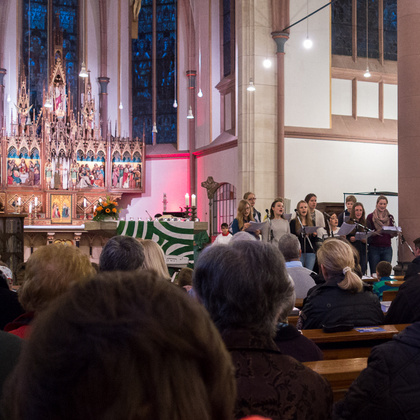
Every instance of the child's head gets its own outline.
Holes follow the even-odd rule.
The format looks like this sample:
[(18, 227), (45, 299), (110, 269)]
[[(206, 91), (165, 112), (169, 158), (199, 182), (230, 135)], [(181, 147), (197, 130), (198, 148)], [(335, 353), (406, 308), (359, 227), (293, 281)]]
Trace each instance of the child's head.
[(226, 235), (228, 231), (228, 227), (229, 228), (227, 223), (222, 223), (221, 225), (221, 229), (222, 233)]
[(385, 261), (382, 261), (377, 264), (376, 269), (377, 279), (379, 280), (383, 277), (389, 277), (391, 274), (392, 270), (392, 266), (389, 262)]
[(357, 201), (356, 197), (354, 195), (350, 195), (346, 197), (346, 207), (348, 211), (351, 211), (353, 206)]

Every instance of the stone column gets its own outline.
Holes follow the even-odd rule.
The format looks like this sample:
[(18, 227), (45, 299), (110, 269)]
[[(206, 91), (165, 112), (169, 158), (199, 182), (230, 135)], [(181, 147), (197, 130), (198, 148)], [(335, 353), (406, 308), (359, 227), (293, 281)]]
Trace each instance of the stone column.
[(5, 100), (4, 95), (5, 90), (4, 81), (4, 77), (7, 73), (6, 69), (2, 68), (0, 68), (0, 137), (3, 133), (3, 129), (6, 129), (5, 125), (4, 104)]
[(99, 111), (101, 131), (101, 135), (103, 139), (107, 139), (108, 121), (108, 114), (107, 110), (108, 106), (107, 97), (108, 96), (107, 89), (108, 83), (110, 82), (110, 78), (106, 77), (98, 77), (98, 81), (100, 85), (99, 102)]
[[(418, 71), (420, 64), (420, 45), (417, 41), (420, 37), (420, 2), (409, 0), (398, 0), (398, 7), (398, 181), (399, 203), (399, 224), (403, 230), (403, 234), (408, 243), (413, 247), (412, 241), (420, 235), (420, 197), (418, 193), (420, 189), (420, 172), (419, 167), (420, 145), (420, 80), (418, 76)], [(412, 261), (413, 256), (406, 245), (400, 245), (398, 261)]]
[(196, 100), (196, 75), (198, 73), (194, 70), (187, 70), (186, 74), (188, 78), (188, 91), (189, 109), (191, 107), (194, 118), (188, 120), (188, 133), (189, 155), (189, 164), (190, 194), (197, 194), (196, 189), (196, 180), (195, 157), (194, 153), (195, 147), (195, 134)]

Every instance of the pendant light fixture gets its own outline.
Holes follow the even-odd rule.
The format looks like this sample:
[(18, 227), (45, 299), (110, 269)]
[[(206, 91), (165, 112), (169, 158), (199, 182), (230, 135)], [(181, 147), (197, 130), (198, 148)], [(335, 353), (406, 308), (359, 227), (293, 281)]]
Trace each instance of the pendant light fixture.
[(192, 110), (192, 106), (190, 106), (189, 109), (187, 116), (187, 119), (194, 119), (193, 111)]
[(370, 78), (371, 76), (371, 74), (369, 68), (369, 46), (368, 41), (369, 37), (368, 22), (369, 21), (368, 16), (368, 0), (366, 0), (366, 60), (367, 66), (365, 74), (364, 72), (364, 77), (366, 78)]
[[(307, 26), (306, 31), (306, 38), (303, 43), (305, 49), (311, 49), (313, 45), (313, 43), (311, 39), (309, 37), (308, 25), (309, 23), (309, 19), (307, 16), (306, 21)], [(310, 0), (307, 0), (307, 11), (306, 15), (308, 16), (308, 1)]]
[(85, 1), (83, 0), (82, 5), (82, 62), (81, 69), (79, 75), (79, 77), (83, 78), (87, 78), (88, 74), (85, 63), (85, 12)]

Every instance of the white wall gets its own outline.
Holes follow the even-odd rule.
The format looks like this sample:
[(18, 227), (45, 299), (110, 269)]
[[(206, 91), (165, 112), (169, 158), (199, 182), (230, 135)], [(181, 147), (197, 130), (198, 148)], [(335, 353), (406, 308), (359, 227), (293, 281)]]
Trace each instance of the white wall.
[(389, 119), (398, 120), (398, 86), (396, 85), (384, 84), (384, 118)]
[(379, 87), (378, 83), (367, 82), (361, 81), (357, 81), (357, 115), (361, 117), (378, 118), (379, 116)]
[(167, 206), (167, 211), (180, 211), (180, 206), (184, 207), (184, 197), (186, 192), (188, 192), (188, 159), (184, 158), (182, 159), (146, 160), (145, 187), (145, 193), (141, 197), (125, 194), (120, 204), (123, 209), (120, 214), (121, 218), (129, 220), (130, 217), (147, 219), (146, 209), (152, 216), (157, 213), (162, 213), (163, 209), (163, 194), (166, 193), (168, 203)]
[[(313, 41), (313, 47), (309, 50), (305, 49), (302, 44), (306, 37), (307, 31), (306, 21), (302, 22), (290, 29), (290, 37), (285, 46), (285, 125), (290, 126), (324, 128), (330, 128), (330, 7), (329, 6), (308, 19), (309, 36)], [(309, 14), (325, 4), (325, 0), (292, 0), (290, 4), (290, 20), (291, 24), (307, 15), (307, 3)]]
[(291, 199), (292, 208), (308, 193), (312, 192), (316, 194), (319, 202), (343, 202), (343, 192), (370, 192), (376, 189), (386, 191), (398, 191), (397, 154), (397, 145), (389, 145), (355, 142), (316, 140), (287, 138), (285, 142), (285, 196)]
[(352, 116), (352, 80), (335, 79), (331, 79), (332, 99), (332, 114), (337, 115)]

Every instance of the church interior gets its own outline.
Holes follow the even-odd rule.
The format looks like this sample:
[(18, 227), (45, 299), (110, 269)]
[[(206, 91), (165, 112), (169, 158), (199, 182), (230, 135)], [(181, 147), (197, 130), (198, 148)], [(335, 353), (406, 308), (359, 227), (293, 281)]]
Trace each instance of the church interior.
[[(396, 50), (408, 34), (399, 20), (412, 17), (414, 11), (403, 5), (397, 12), (397, 0), (348, 1), (300, 0), (113, 0), (6, 0), (0, 3), (0, 51), (1, 199), (5, 212), (28, 213), (24, 226), (51, 226), (64, 230), (64, 225), (80, 225), (93, 218), (95, 210), (106, 197), (118, 201), (120, 221), (145, 221), (157, 214), (186, 214), (207, 223), (209, 236), (220, 233), (220, 223), (233, 221), (238, 203), (246, 191), (256, 192), (256, 207), (263, 212), (277, 196), (285, 198), (289, 213), (308, 192), (315, 192), (319, 203), (344, 203), (345, 194), (374, 194), (381, 191), (397, 195), (393, 210), (399, 225), (418, 226), (411, 206), (400, 206), (414, 177), (410, 165), (401, 167), (401, 107), (411, 107), (400, 98), (401, 76), (416, 94), (410, 70), (414, 64), (402, 59), (407, 50)], [(36, 239), (25, 240), (25, 254), (42, 244)], [(409, 128), (416, 122), (413, 114), (404, 113), (404, 125)], [(93, 247), (81, 235), (80, 248)], [(412, 142), (414, 133), (407, 133), (406, 140)], [(418, 235), (406, 232), (409, 241)]]

